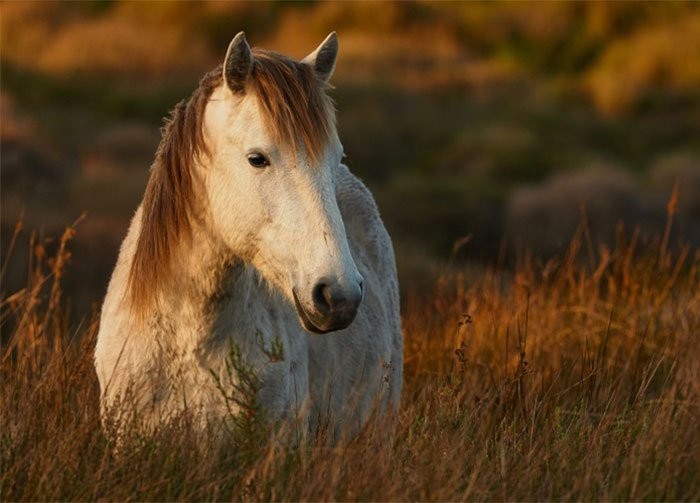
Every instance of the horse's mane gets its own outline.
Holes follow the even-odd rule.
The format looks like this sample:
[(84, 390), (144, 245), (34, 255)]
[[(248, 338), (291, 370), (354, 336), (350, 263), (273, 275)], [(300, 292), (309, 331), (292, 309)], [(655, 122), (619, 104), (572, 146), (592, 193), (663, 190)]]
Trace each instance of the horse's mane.
[[(156, 153), (142, 204), (141, 227), (128, 279), (128, 293), (132, 309), (142, 316), (167, 286), (171, 273), (174, 250), (190, 237), (193, 213), (196, 209), (195, 185), (192, 171), (194, 162), (207, 154), (202, 125), (206, 105), (213, 91), (224, 82), (220, 66), (205, 75), (190, 98), (177, 104), (162, 130), (162, 139)], [(312, 161), (320, 159), (332, 129), (334, 119), (332, 102), (325, 92), (326, 85), (317, 77), (312, 67), (272, 52), (254, 49), (254, 66), (244, 92), (253, 92), (259, 97), (263, 119), (277, 141), (283, 145), (294, 146), (301, 142)]]

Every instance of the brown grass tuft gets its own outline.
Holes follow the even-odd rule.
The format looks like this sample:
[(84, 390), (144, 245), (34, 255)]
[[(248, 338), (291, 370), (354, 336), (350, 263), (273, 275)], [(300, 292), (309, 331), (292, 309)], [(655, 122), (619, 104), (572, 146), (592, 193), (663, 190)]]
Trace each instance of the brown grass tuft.
[(76, 327), (67, 327), (59, 281), (67, 260), (68, 231), (61, 244), (29, 239), (35, 253), (25, 290), (2, 294), (3, 344), (0, 389), (3, 424), (0, 434), (0, 497), (4, 500), (224, 500), (698, 500), (700, 496), (700, 388), (697, 377), (700, 373), (700, 252), (666, 253), (667, 266), (658, 262), (658, 250), (639, 250), (635, 239), (621, 237), (616, 249), (603, 250), (584, 266), (574, 259), (584, 240), (579, 236), (564, 259), (539, 268), (524, 260), (515, 272), (491, 271), (469, 285), (459, 275), (441, 278), (429, 298), (409, 298), (404, 316), (406, 369), (405, 392), (392, 437), (382, 436), (383, 426), (370, 426), (355, 440), (332, 448), (312, 442), (286, 448), (275, 442), (265, 426), (248, 422), (244, 434), (217, 444), (197, 436), (184, 417), (147, 438), (132, 430), (116, 457), (100, 429), (92, 351), (97, 325), (94, 317)]

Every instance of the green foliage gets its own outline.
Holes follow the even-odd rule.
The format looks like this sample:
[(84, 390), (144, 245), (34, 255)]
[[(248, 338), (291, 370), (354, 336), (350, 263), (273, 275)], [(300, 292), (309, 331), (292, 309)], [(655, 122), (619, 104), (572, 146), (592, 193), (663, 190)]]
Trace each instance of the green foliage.
[(280, 362), (284, 360), (284, 348), (281, 340), (277, 335), (272, 339), (269, 347), (265, 344), (264, 335), (260, 330), (256, 333), (256, 337), (260, 349), (268, 358), (270, 363)]
[(256, 424), (264, 422), (258, 398), (260, 383), (258, 376), (254, 368), (245, 360), (239, 347), (232, 343), (224, 367), (222, 376), (211, 369), (210, 372), (223, 399), (228, 413), (223, 423), (227, 431), (236, 442), (247, 438), (258, 429)]

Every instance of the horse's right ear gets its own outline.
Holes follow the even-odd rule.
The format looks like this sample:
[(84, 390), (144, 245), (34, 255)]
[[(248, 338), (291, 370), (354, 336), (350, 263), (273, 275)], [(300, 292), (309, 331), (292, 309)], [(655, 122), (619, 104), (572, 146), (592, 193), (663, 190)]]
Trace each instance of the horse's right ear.
[(244, 32), (241, 31), (234, 37), (229, 46), (226, 54), (223, 66), (223, 78), (230, 90), (235, 93), (243, 92), (247, 81), (251, 74), (253, 66), (253, 57), (251, 49), (247, 42)]

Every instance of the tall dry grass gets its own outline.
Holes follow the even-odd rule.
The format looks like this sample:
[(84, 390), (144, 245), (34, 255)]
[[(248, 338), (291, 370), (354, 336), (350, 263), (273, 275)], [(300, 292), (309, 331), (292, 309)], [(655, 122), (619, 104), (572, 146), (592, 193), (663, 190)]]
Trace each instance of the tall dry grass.
[(470, 284), (458, 275), (440, 278), (432, 295), (409, 298), (404, 315), (406, 374), (404, 399), (390, 439), (381, 433), (387, 426), (371, 426), (353, 441), (331, 448), (320, 441), (286, 447), (275, 441), (269, 428), (252, 420), (238, 430), (242, 435), (215, 443), (199, 437), (184, 418), (147, 437), (132, 431), (116, 454), (100, 429), (97, 386), (91, 357), (98, 322), (93, 314), (77, 326), (68, 326), (61, 288), (73, 226), (54, 244), (30, 237), (34, 259), (29, 268), (27, 286), (19, 292), (2, 293), (3, 343), (0, 392), (3, 424), (0, 431), (1, 493), (2, 500), (637, 500), (700, 500), (700, 349), (700, 252), (686, 248), (671, 253), (665, 238), (652, 247), (641, 247), (634, 236), (620, 235), (615, 249), (595, 248), (582, 225), (565, 257), (542, 266), (524, 258), (514, 272), (492, 271)]

